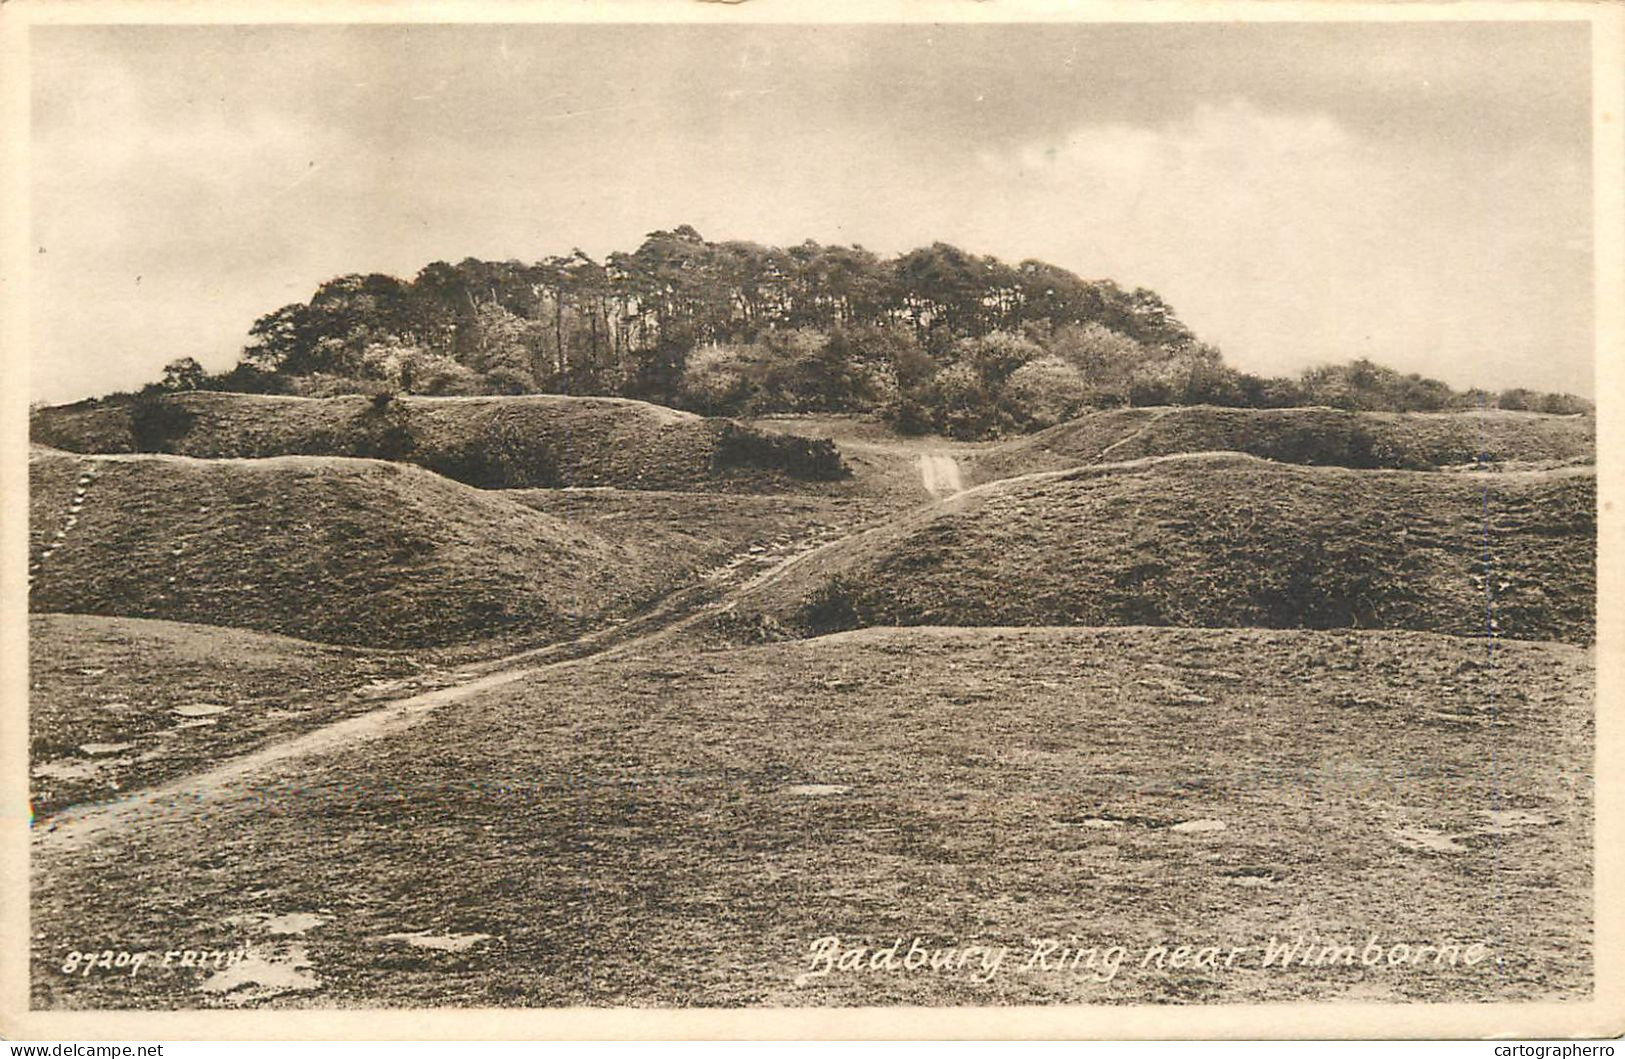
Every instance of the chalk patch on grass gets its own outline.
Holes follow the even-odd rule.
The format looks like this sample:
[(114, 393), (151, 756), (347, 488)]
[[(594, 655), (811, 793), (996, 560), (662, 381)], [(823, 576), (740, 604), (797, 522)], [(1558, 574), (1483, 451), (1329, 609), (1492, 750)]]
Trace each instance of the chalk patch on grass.
[(1392, 837), (1402, 846), (1415, 851), (1437, 854), (1456, 854), (1468, 852), (1468, 848), (1457, 841), (1453, 836), (1440, 832), (1418, 827), (1407, 827), (1391, 832)]
[(226, 995), (233, 1003), (240, 1004), (273, 998), (291, 992), (302, 992), (320, 988), (320, 981), (313, 972), (313, 963), (304, 945), (293, 944), (278, 950), (251, 949), (243, 959), (213, 974), (198, 987), (205, 992)]
[(1483, 832), (1493, 834), (1504, 834), (1528, 828), (1550, 826), (1556, 822), (1545, 815), (1528, 810), (1514, 809), (1480, 811), (1480, 815), (1486, 819), (1486, 824), (1479, 829)]
[(301, 935), (308, 931), (329, 921), (331, 917), (323, 916), (310, 913), (293, 912), (271, 916), (261, 924), (261, 929), (268, 933), (278, 935)]
[(120, 753), (133, 748), (136, 744), (127, 742), (119, 743), (89, 743), (80, 745), (78, 749), (83, 753), (89, 756), (106, 756)]
[[(249, 912), (229, 916), (223, 921), (228, 925), (244, 929), (252, 933), (262, 933), (285, 936), (301, 935), (331, 920), (333, 916), (302, 912), (271, 913), (263, 912)], [(270, 890), (262, 890), (257, 892), (244, 895), (250, 897), (269, 895)]]
[(491, 935), (480, 933), (456, 933), (436, 934), (428, 930), (423, 931), (394, 933), (382, 936), (380, 940), (388, 942), (404, 943), (410, 946), (448, 952), (461, 952), (469, 949), (483, 941), (491, 939)]
[(784, 793), (797, 796), (814, 797), (842, 795), (849, 792), (852, 788), (846, 785), (828, 784), (803, 784), (785, 788)]
[(189, 718), (197, 718), (213, 716), (230, 711), (230, 707), (221, 704), (209, 703), (196, 703), (173, 708), (172, 712), (182, 717)]
[(113, 761), (107, 759), (91, 761), (70, 759), (61, 759), (41, 763), (33, 767), (32, 773), (35, 777), (62, 781), (92, 778)]
[(1204, 818), (1182, 822), (1172, 826), (1170, 830), (1180, 833), (1209, 833), (1227, 830), (1228, 825), (1224, 822), (1216, 819)]

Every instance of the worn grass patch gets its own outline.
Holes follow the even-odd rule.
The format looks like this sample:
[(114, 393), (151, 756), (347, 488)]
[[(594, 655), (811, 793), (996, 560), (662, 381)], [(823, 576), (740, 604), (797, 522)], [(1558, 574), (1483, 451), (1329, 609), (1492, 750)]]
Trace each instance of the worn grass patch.
[[(748, 425), (761, 430), (829, 440), (836, 444), (852, 476), (838, 486), (839, 493), (890, 503), (894, 510), (928, 501), (931, 496), (923, 484), (919, 461), (923, 456), (947, 456), (971, 467), (986, 454), (1000, 450), (998, 443), (958, 441), (935, 435), (901, 435), (872, 416), (849, 414), (788, 414), (748, 419)], [(1024, 473), (1018, 469), (1008, 473)]]
[(1459, 475), (1286, 466), (1236, 454), (1167, 458), (993, 483), (825, 548), (749, 594), (723, 619), (729, 630), (749, 636), (813, 634), (868, 625), (1115, 625), (1403, 628), (1538, 640), (1590, 641), (1595, 629), (1595, 478), (1579, 471)]
[[(1488, 643), (1422, 633), (1151, 629), (932, 629), (878, 630), (745, 649), (699, 650), (679, 643), (573, 664), (458, 704), (402, 734), (283, 765), (201, 807), (182, 797), (90, 847), (34, 851), (33, 999), (40, 1008), (102, 1008), (255, 1005), (789, 1005), (1564, 1000), (1591, 990), (1592, 654), (1563, 644)], [(846, 945), (1012, 946), (1008, 964), (986, 982), (969, 972), (842, 970), (800, 982), (813, 941), (834, 934)], [(1262, 945), (1301, 936), (1362, 946), (1375, 934), (1384, 946), (1484, 943), (1490, 957), (1476, 966), (1260, 966)], [(291, 985), (223, 990), (211, 971), (185, 967), (64, 971), (71, 950), (234, 950), (298, 971)], [(1025, 966), (1035, 940), (1126, 949), (1133, 955), (1108, 982), (1076, 969)], [(1140, 965), (1151, 946), (1243, 946), (1250, 954), (1229, 969)], [(267, 923), (315, 924), (295, 939), (270, 933)]]

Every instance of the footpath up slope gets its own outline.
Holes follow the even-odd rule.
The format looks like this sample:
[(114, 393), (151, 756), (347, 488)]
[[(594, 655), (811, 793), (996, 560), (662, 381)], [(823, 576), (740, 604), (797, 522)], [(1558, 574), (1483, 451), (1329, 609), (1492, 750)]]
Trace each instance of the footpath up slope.
[(811, 635), (875, 625), (1029, 626), (1044, 625), (1399, 629), (1585, 643), (1595, 637), (1595, 477), (1584, 469), (1451, 475), (1281, 465), (1233, 453), (1146, 460), (994, 482), (816, 552), (750, 593), (720, 619), (724, 629), (753, 638)]
[(657, 558), (506, 499), (502, 494), (469, 488), (418, 468), (369, 460), (299, 457), (254, 460), (203, 460), (166, 456), (77, 457), (36, 451), (30, 457), (30, 610), (154, 618), (255, 629), (323, 642), (384, 647), (443, 646), (493, 637), (563, 638), (646, 602), (664, 588)]
[(1121, 409), (1091, 414), (1007, 443), (976, 457), (971, 474), (978, 483), (1032, 472), (1190, 452), (1235, 451), (1285, 463), (1379, 469), (1429, 470), (1483, 464), (1594, 463), (1595, 423), (1593, 416), (1561, 416), (1497, 410), (1438, 413), (1351, 412), (1327, 408), (1245, 409), (1193, 406), (1189, 407)]
[[(70, 804), (95, 800), (209, 767), (222, 759), (374, 707), (380, 696), (408, 694), (435, 678), (434, 670), (409, 653), (324, 645), (267, 633), (147, 619), (57, 613), (30, 616), (28, 645), (31, 688), (28, 705), (31, 808), (37, 819)], [(187, 712), (201, 709), (204, 723), (189, 718)]]
[(288, 455), (361, 457), (410, 462), (466, 483), (484, 487), (612, 486), (643, 489), (752, 489), (782, 486), (794, 479), (829, 479), (841, 476), (840, 461), (833, 445), (801, 438), (765, 436), (728, 420), (710, 419), (640, 401), (617, 398), (549, 395), (454, 398), (398, 397), (383, 401), (357, 396), (314, 399), (195, 391), (141, 402), (91, 402), (38, 410), (31, 419), (33, 441), (74, 452), (159, 452), (203, 458), (255, 458)]

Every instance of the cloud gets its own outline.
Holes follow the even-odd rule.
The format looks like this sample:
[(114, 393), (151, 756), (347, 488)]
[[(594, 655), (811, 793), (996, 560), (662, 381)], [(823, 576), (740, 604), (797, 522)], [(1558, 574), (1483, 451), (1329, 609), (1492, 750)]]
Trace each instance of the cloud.
[[(1055, 181), (1092, 180), (1108, 189), (1153, 176), (1178, 184), (1207, 179), (1217, 169), (1276, 174), (1279, 161), (1287, 160), (1298, 166), (1324, 166), (1355, 145), (1355, 138), (1328, 115), (1270, 113), (1239, 97), (1222, 104), (1200, 103), (1186, 119), (1155, 128), (1115, 123), (1079, 129), (1055, 145), (1028, 144), (1017, 149), (1004, 168)], [(996, 168), (1001, 165), (998, 157), (984, 156)]]
[[(1527, 374), (1545, 350), (1583, 348), (1590, 319), (1584, 260), (1572, 248), (1589, 244), (1588, 184), (1581, 170), (1549, 148), (1532, 147), (1516, 159), (1494, 158), (1424, 143), (1400, 143), (1353, 131), (1328, 113), (1273, 110), (1235, 99), (1197, 104), (1184, 118), (1156, 125), (1106, 123), (1076, 127), (1063, 137), (978, 156), (998, 204), (980, 215), (981, 235), (1003, 243), (999, 233), (1023, 231), (1034, 256), (1159, 290), (1201, 336), (1217, 342), (1232, 361), (1253, 371), (1290, 372), (1313, 363), (1363, 356), (1467, 384)], [(1589, 389), (1588, 371), (1579, 370), (1550, 384)]]
[[(1157, 127), (1111, 124), (1076, 129), (1059, 143), (1028, 143), (1001, 157), (983, 154), (982, 162), (992, 174), (1019, 187), (1021, 197), (1062, 200), (1116, 264), (1139, 268), (1166, 259), (1174, 248), (1224, 254), (1226, 247), (1257, 249), (1259, 237), (1269, 240), (1273, 231), (1296, 242), (1318, 231), (1325, 238), (1348, 237), (1351, 227), (1327, 222), (1377, 213), (1388, 189), (1370, 180), (1370, 147), (1325, 114), (1269, 113), (1242, 99), (1220, 104), (1200, 103), (1187, 118)], [(1289, 234), (1281, 222), (1294, 220)]]

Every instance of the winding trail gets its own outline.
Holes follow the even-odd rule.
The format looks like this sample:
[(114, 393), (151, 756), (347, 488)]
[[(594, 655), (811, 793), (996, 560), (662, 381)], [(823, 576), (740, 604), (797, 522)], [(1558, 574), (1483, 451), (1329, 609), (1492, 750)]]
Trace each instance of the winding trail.
[(769, 567), (724, 583), (703, 580), (676, 591), (640, 616), (571, 640), (463, 666), (443, 675), (451, 684), (384, 703), (376, 708), (229, 759), (216, 766), (150, 787), (133, 790), (114, 800), (67, 807), (34, 823), (32, 840), (36, 854), (60, 855), (87, 847), (110, 835), (174, 824), (214, 803), (259, 796), (247, 780), (283, 763), (371, 741), (406, 730), (443, 707), (538, 674), (592, 659), (613, 657), (645, 647), (730, 608), (727, 599), (768, 583), (794, 564), (841, 541), (811, 540)]

